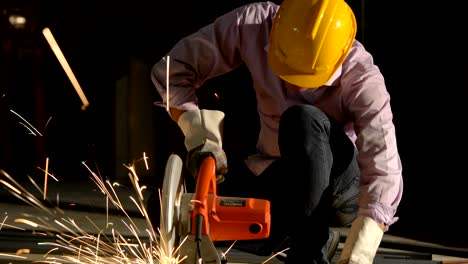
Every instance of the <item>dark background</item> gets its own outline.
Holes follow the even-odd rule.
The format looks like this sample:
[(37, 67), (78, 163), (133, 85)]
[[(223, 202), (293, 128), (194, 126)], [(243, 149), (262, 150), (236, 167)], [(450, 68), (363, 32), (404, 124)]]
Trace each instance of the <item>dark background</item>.
[[(162, 1), (104, 1), (2, 0), (0, 8), (0, 167), (19, 180), (44, 173), (36, 167), (44, 168), (46, 157), (50, 159), (49, 170), (63, 180), (88, 181), (89, 177), (81, 162), (92, 162), (104, 177), (125, 182), (127, 170), (121, 165), (135, 162), (141, 170), (141, 181), (155, 188), (160, 184), (167, 156), (173, 152), (184, 154), (179, 132), (163, 110), (151, 104), (159, 98), (150, 81), (150, 69), (178, 40), (210, 22), (218, 16), (249, 1), (190, 1), (186, 0)], [(391, 229), (389, 233), (449, 246), (468, 247), (468, 231), (464, 217), (467, 199), (468, 176), (466, 171), (468, 143), (465, 126), (468, 95), (466, 33), (468, 24), (464, 18), (462, 3), (453, 2), (449, 5), (433, 4), (423, 0), (412, 2), (348, 0), (358, 19), (359, 30), (357, 37), (374, 56), (375, 62), (383, 72), (392, 101), (399, 148), (404, 170), (404, 196), (398, 214), (401, 219)], [(226, 110), (225, 149), (237, 155), (244, 155), (254, 147), (255, 139), (245, 135), (257, 128), (256, 117), (244, 114), (256, 108), (254, 96), (250, 89), (228, 89), (232, 87), (249, 86), (249, 77), (244, 67), (211, 81), (200, 91), (203, 104)], [(80, 110), (81, 101), (42, 34), (43, 27), (50, 27), (90, 103), (88, 110)], [(27, 17), (27, 24), (21, 28), (14, 28), (7, 20), (13, 13)], [(10, 110), (20, 114), (43, 135), (32, 135), (23, 121)], [(150, 171), (141, 169), (143, 151), (149, 157)], [(242, 108), (233, 109), (238, 101), (242, 101)], [(219, 101), (213, 98), (214, 91), (220, 95)]]

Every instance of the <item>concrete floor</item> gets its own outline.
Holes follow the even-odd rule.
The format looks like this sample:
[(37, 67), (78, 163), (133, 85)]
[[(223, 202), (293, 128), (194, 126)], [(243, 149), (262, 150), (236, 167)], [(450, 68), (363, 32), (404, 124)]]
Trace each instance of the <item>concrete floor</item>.
[[(102, 190), (92, 180), (79, 182), (49, 182), (47, 194), (47, 201), (37, 185), (29, 183), (19, 183), (24, 188), (21, 193), (30, 193), (27, 202), (15, 197), (11, 191), (4, 188), (0, 192), (0, 213), (4, 214), (0, 221), (0, 263), (28, 263), (44, 261), (45, 257), (64, 256), (60, 249), (48, 252), (56, 246), (46, 245), (58, 241), (57, 234), (68, 234), (76, 238), (85, 236), (103, 241), (107, 238), (112, 238), (117, 233), (126, 241), (130, 243), (151, 243), (151, 236), (148, 232), (148, 223), (135, 204), (137, 194), (132, 187), (115, 186), (109, 189), (115, 198), (125, 210), (125, 214), (108, 200)], [(441, 246), (402, 238), (385, 235), (374, 263), (468, 263), (468, 259), (440, 254), (440, 252), (450, 252), (450, 250)], [(274, 264), (282, 262), (275, 258), (267, 261), (268, 257), (249, 254), (238, 250), (230, 250), (227, 255), (228, 263), (269, 263)], [(345, 240), (348, 229), (339, 229), (341, 236), (341, 242)], [(336, 262), (342, 247), (344, 243), (340, 244), (332, 263)], [(43, 208), (28, 204), (35, 202), (49, 205)], [(25, 219), (32, 222), (21, 221), (17, 219)], [(143, 191), (143, 199), (148, 194)], [(218, 248), (225, 252), (228, 248)], [(79, 254), (76, 249), (75, 254)]]

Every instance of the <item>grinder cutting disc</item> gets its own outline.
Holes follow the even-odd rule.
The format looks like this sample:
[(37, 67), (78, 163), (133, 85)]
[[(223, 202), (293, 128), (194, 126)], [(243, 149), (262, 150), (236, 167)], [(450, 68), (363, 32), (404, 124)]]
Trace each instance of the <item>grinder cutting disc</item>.
[(186, 192), (182, 174), (183, 163), (180, 157), (175, 154), (170, 155), (166, 164), (161, 197), (160, 231), (161, 237), (160, 247), (164, 250), (166, 256), (172, 256), (176, 247), (177, 247), (180, 239), (178, 230), (181, 219), (180, 204), (184, 192)]

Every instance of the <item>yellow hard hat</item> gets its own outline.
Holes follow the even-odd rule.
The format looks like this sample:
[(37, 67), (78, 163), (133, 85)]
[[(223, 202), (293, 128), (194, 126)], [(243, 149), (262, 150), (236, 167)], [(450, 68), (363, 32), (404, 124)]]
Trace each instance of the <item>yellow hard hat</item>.
[(318, 88), (326, 83), (341, 65), (350, 50), (356, 34), (357, 27), (355, 17), (352, 10), (344, 0), (284, 0), (275, 16), (271, 31), (268, 55), (270, 67), (282, 79), (297, 86), (305, 88)]

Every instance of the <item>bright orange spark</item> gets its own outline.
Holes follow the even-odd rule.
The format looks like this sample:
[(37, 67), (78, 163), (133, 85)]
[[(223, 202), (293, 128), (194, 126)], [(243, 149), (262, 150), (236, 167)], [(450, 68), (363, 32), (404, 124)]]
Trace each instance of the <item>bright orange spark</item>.
[(17, 223), (23, 223), (33, 227), (36, 228), (39, 226), (38, 224), (30, 220), (26, 219), (18, 218), (19, 219), (15, 219), (14, 222)]
[(49, 28), (44, 28), (42, 32), (44, 36), (48, 42), (50, 46), (60, 63), (71, 82), (81, 100), (83, 104), (81, 108), (84, 110), (89, 106), (89, 103), (80, 85), (67, 61), (55, 39), (51, 32)]
[(46, 160), (45, 173), (44, 185), (44, 189), (43, 200), (46, 200), (47, 191), (48, 173), (49, 159), (47, 156)]
[[(33, 135), (39, 134), (41, 136), (43, 135), (33, 126), (24, 118), (13, 110), (10, 109), (10, 113), (11, 112), (17, 116), (25, 122), (26, 122), (27, 125), (29, 125), (29, 127), (25, 126)], [(34, 130), (36, 133), (35, 133), (31, 130)]]
[(16, 251), (16, 255), (27, 254), (31, 253), (30, 252), (30, 249), (26, 249), (22, 248), (24, 249), (20, 249)]
[(290, 249), (288, 248), (285, 249), (280, 251), (274, 254), (261, 263), (261, 264), (265, 264), (266, 263), (278, 255)]
[(169, 113), (169, 107), (170, 109), (169, 102), (169, 77), (170, 61), (170, 57), (168, 54), (167, 58), (166, 63), (167, 61), (166, 68), (166, 109)]
[(143, 152), (143, 157), (145, 164), (146, 170), (150, 170), (149, 169), (147, 160), (149, 158), (147, 157), (145, 152)]
[(21, 256), (10, 254), (0, 253), (0, 256), (3, 256), (11, 258), (23, 259), (27, 259), (26, 258), (25, 256)]

